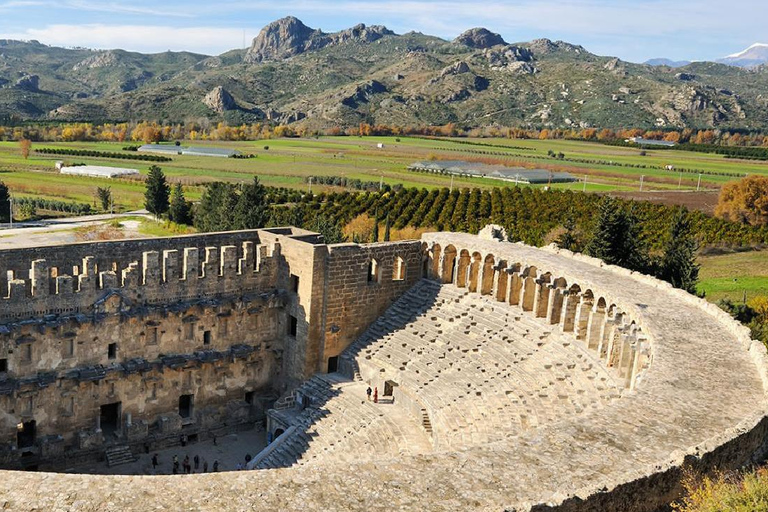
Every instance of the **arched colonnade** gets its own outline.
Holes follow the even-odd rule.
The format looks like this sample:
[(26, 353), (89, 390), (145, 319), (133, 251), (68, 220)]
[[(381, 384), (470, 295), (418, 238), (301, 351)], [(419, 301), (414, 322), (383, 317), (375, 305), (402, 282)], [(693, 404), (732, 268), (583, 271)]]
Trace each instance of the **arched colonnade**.
[(452, 245), (442, 246), (436, 243), (430, 246), (425, 245), (425, 269), (429, 270), (428, 277), (446, 284), (453, 284), (474, 293), (491, 296), (497, 301), (515, 305), (554, 326), (560, 326), (563, 332), (573, 332), (579, 341), (608, 367), (613, 369), (626, 388), (634, 389), (639, 373), (650, 363), (650, 343), (638, 325), (616, 304), (594, 290), (572, 283), (552, 272), (519, 262), (508, 261), (491, 254)]

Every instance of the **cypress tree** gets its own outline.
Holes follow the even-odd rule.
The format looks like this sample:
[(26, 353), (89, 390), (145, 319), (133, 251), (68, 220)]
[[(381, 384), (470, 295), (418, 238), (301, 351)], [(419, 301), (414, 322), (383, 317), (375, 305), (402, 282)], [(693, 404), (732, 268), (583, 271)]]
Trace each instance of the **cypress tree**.
[(10, 221), (10, 213), (11, 205), (9, 201), (10, 199), (10, 195), (8, 187), (2, 182), (0, 182), (0, 222), (6, 223)]
[(372, 242), (374, 243), (378, 242), (379, 236), (379, 221), (378, 212), (377, 212), (374, 218), (374, 223), (372, 235)]
[(664, 255), (661, 262), (658, 277), (670, 283), (675, 287), (685, 290), (691, 293), (696, 293), (696, 285), (698, 280), (699, 266), (696, 262), (696, 257), (698, 249), (698, 244), (694, 236), (690, 220), (685, 209), (680, 209), (676, 214), (673, 220), (670, 231), (670, 238), (666, 243)]
[(390, 218), (389, 214), (387, 214), (385, 222), (385, 226), (384, 239), (385, 243), (390, 241)]
[(182, 185), (178, 182), (174, 187), (172, 194), (169, 210), (169, 216), (170, 220), (178, 224), (191, 224), (191, 205), (186, 200), (184, 196)]
[(145, 208), (157, 217), (167, 212), (169, 208), (169, 199), (170, 191), (163, 172), (158, 166), (153, 165), (149, 169), (148, 177), (146, 182), (145, 199)]

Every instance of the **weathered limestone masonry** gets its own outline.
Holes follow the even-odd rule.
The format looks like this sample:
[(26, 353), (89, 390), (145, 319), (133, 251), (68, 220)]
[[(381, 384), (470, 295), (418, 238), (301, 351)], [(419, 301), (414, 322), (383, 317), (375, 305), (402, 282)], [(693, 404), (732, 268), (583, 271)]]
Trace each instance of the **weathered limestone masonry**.
[[(212, 419), (218, 423), (245, 403), (248, 388), (257, 396), (294, 390), (299, 381), (339, 365), (352, 375), (357, 367), (367, 379), (394, 379), (399, 386), (396, 403), (373, 404), (364, 400), (365, 383), (334, 376), (315, 375), (297, 390), (307, 398), (312, 434), (294, 447), (311, 452), (311, 459), (290, 468), (187, 476), (119, 477), (0, 471), (0, 502), (8, 510), (366, 510), (653, 511), (677, 497), (683, 463), (699, 469), (732, 468), (765, 457), (768, 434), (768, 363), (763, 345), (750, 339), (748, 330), (716, 307), (655, 279), (552, 248), (541, 249), (469, 235), (445, 233), (426, 234), (418, 243), (324, 246), (316, 235), (289, 228), (251, 232), (202, 237), (144, 242), (128, 251), (111, 286), (111, 254), (102, 255), (92, 275), (81, 249), (59, 248), (13, 263), (9, 298), (3, 303), (0, 340), (8, 353), (1, 434), (13, 451), (28, 440), (27, 423), (38, 422), (32, 453), (56, 442), (41, 442), (41, 431), (55, 422), (65, 438), (85, 424), (85, 440), (97, 444), (95, 417), (114, 418), (114, 408), (96, 409), (123, 400), (120, 436), (144, 420), (158, 430), (183, 423), (181, 405), (193, 406), (196, 423), (200, 406), (228, 412)], [(253, 242), (255, 276), (231, 278), (250, 286), (202, 285), (193, 292), (147, 291), (144, 276), (154, 279), (154, 257), (142, 254), (171, 248), (236, 246), (236, 255), (212, 251), (200, 261), (247, 261), (244, 242)], [(70, 312), (56, 313), (52, 281), (69, 290), (64, 270), (78, 265), (75, 282), (99, 275), (101, 285), (92, 302), (73, 300)], [(205, 331), (225, 358), (196, 370), (176, 370), (162, 360), (177, 349), (186, 357), (205, 350)], [(70, 364), (55, 351), (66, 350), (67, 331), (79, 342), (72, 369), (57, 369), (52, 381), (44, 367)], [(101, 357), (101, 369), (121, 364), (97, 386), (87, 380), (92, 368), (78, 362), (81, 355), (89, 365)], [(151, 369), (131, 373), (132, 363), (121, 359), (123, 350), (144, 352)], [(415, 402), (432, 420), (433, 439), (408, 414)], [(75, 421), (66, 417), (68, 379), (83, 389), (75, 395)], [(185, 346), (181, 339), (188, 316), (195, 316), (195, 343)], [(227, 338), (217, 338), (219, 313), (231, 311)], [(38, 408), (34, 394), (54, 393), (56, 404)], [(151, 327), (159, 327), (164, 350), (153, 354)], [(108, 342), (118, 339), (117, 361), (110, 364)], [(115, 335), (110, 325), (130, 327), (128, 336)], [(273, 331), (245, 325), (252, 316)], [(32, 394), (32, 414), (25, 413), (25, 394)], [(36, 299), (34, 292), (45, 288), (48, 275), (48, 297)], [(352, 451), (342, 458), (332, 452), (339, 445)], [(157, 381), (157, 404), (150, 403), (151, 387)], [(535, 424), (517, 421), (521, 414), (539, 419)], [(195, 395), (193, 404), (179, 399), (188, 390)], [(238, 356), (240, 344), (254, 349), (246, 356)], [(20, 294), (35, 313), (24, 314)], [(21, 361), (31, 344), (33, 363)], [(47, 260), (27, 275), (34, 259)], [(212, 380), (217, 390), (200, 390)], [(62, 255), (71, 250), (76, 263)]]
[(182, 436), (201, 437), (254, 424), (278, 396), (314, 373), (327, 368), (329, 359), (345, 348), (337, 335), (349, 329), (333, 328), (333, 352), (324, 349), (326, 292), (340, 293), (330, 299), (335, 314), (356, 319), (349, 331), (381, 310), (418, 279), (415, 268), (410, 279), (390, 279), (369, 287), (365, 302), (353, 301), (349, 282), (343, 280), (329, 289), (326, 276), (356, 262), (365, 283), (367, 262), (375, 257), (384, 268), (391, 268), (397, 253), (410, 260), (420, 256), (419, 243), (401, 244), (402, 252), (391, 247), (326, 247), (318, 235), (291, 228), (157, 239), (76, 244), (0, 252), (0, 272), (5, 293), (0, 294), (0, 462), (5, 467), (58, 468), (77, 460), (104, 456), (105, 448), (124, 444), (138, 451), (178, 442)]

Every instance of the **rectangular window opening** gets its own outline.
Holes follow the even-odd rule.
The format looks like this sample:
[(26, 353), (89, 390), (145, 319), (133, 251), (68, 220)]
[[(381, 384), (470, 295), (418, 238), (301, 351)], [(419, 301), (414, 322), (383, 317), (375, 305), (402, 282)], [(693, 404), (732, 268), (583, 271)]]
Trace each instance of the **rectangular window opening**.
[(297, 334), (298, 324), (298, 320), (295, 316), (291, 315), (289, 315), (289, 327), (288, 331), (290, 336), (294, 336), (294, 338)]
[(0, 373), (4, 373), (7, 372), (8, 368), (8, 363), (6, 358), (2, 358), (1, 360), (0, 358)]
[(299, 277), (293, 274), (291, 274), (290, 279), (290, 290), (294, 292), (294, 293), (298, 293), (299, 287)]
[(108, 346), (108, 359), (113, 360), (111, 359), (116, 359), (117, 355), (117, 343), (110, 343)]
[(207, 330), (205, 332), (204, 330), (203, 343), (205, 345), (210, 345), (211, 341), (211, 331)]

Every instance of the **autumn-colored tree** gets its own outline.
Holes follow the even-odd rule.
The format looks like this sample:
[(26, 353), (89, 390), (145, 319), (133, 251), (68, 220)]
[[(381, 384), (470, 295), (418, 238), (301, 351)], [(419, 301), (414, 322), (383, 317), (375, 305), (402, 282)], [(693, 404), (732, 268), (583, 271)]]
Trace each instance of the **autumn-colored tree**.
[(28, 139), (20, 139), (19, 143), (21, 154), (24, 159), (28, 159), (30, 153), (31, 145), (31, 141)]
[(720, 217), (728, 220), (741, 222), (756, 226), (768, 225), (768, 177), (752, 175), (735, 182), (728, 183), (722, 187), (717, 205), (714, 213)]
[(364, 213), (352, 219), (343, 229), (344, 235), (350, 240), (356, 237), (360, 241), (367, 242), (372, 239), (374, 228), (374, 219)]

